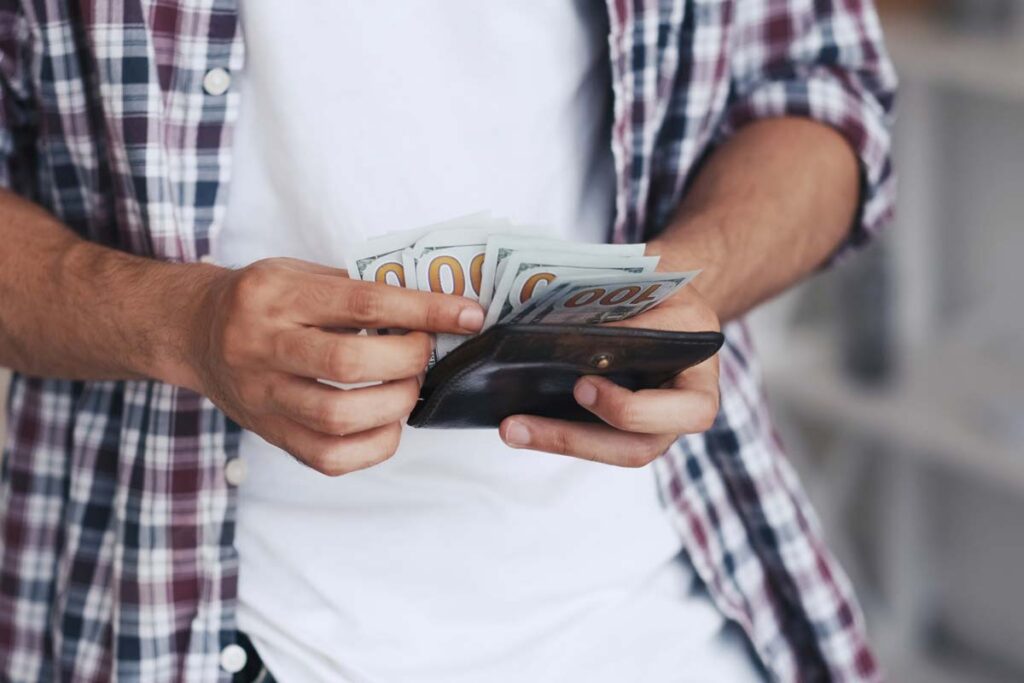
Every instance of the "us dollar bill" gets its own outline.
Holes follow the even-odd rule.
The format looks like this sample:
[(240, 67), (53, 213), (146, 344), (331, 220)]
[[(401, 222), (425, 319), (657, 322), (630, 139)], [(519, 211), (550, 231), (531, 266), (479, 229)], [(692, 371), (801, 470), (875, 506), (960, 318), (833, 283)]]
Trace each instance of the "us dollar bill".
[[(418, 229), (384, 235), (352, 248), (346, 260), (350, 277), (395, 286), (466, 297), (480, 302), (486, 311), (485, 328), (498, 323), (565, 323), (596, 324), (626, 319), (652, 308), (690, 281), (697, 273), (655, 273), (659, 258), (645, 256), (645, 244), (614, 245), (573, 243), (545, 236), (542, 228), (515, 224), (482, 211)], [(439, 334), (430, 366), (465, 341), (469, 335)], [(371, 334), (399, 333), (403, 330), (369, 330)]]
[(417, 241), (410, 251), (416, 270), (416, 287), (421, 290), (463, 296), (479, 302), (483, 262), (489, 231), (485, 229), (469, 228), (432, 233)]
[(346, 260), (346, 264), (350, 278), (366, 281), (379, 282), (401, 287), (407, 286), (408, 277), (405, 271), (402, 256), (403, 251), (426, 233), (425, 228), (387, 235), (367, 242), (352, 249)]
[[(411, 248), (419, 241), (430, 235), (438, 235), (475, 226), (488, 225), (491, 220), (489, 212), (478, 212), (415, 229), (390, 233), (370, 240), (360, 245), (353, 246), (345, 261), (350, 278), (413, 289), (417, 288), (414, 260), (410, 258)], [(401, 334), (405, 330), (395, 329), (368, 330), (368, 334)]]
[(558, 282), (539, 297), (501, 319), (499, 323), (560, 324), (599, 324), (621, 321), (646, 312), (677, 292), (699, 274), (700, 270), (687, 272), (578, 276), (569, 276)]
[(371, 239), (360, 245), (353, 245), (346, 259), (346, 265), (350, 278), (388, 284), (396, 286), (415, 288), (415, 284), (411, 282), (414, 275), (404, 267), (403, 252), (428, 235), (435, 233), (461, 229), (486, 224), (491, 220), (488, 212), (478, 212), (449, 220), (410, 230), (395, 232)]
[[(415, 287), (424, 291), (462, 296), (475, 301), (480, 301), (483, 262), (488, 237), (492, 234), (490, 228), (464, 228), (431, 233), (417, 241), (415, 245), (404, 253), (406, 269), (411, 265), (415, 275)], [(438, 334), (433, 361), (438, 360), (464, 341), (468, 335)]]
[(646, 244), (606, 244), (576, 243), (529, 233), (535, 230), (539, 233), (540, 229), (528, 228), (526, 233), (492, 235), (488, 240), (483, 265), (480, 303), (486, 310), (490, 305), (496, 285), (501, 279), (508, 258), (517, 251), (528, 251), (565, 252), (584, 255), (643, 256), (646, 248)]
[(567, 252), (523, 251), (514, 253), (509, 256), (500, 281), (496, 287), (485, 318), (485, 329), (495, 324), (536, 296), (540, 295), (561, 277), (592, 274), (610, 277), (620, 273), (644, 274), (656, 270), (659, 260), (657, 256), (590, 255)]

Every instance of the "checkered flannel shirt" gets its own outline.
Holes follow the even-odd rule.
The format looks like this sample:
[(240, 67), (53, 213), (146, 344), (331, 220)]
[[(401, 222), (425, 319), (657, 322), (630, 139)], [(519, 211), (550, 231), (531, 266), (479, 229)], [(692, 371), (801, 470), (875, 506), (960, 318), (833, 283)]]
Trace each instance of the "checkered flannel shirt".
[[(0, 485), (0, 679), (14, 681), (228, 681), (230, 676), (218, 667), (218, 653), (233, 641), (239, 563), (233, 540), (237, 493), (225, 480), (225, 464), (238, 456), (239, 429), (202, 396), (154, 381), (70, 381), (15, 375), (9, 397), (9, 426)], [(223, 219), (232, 159), (230, 141), (240, 104), (237, 92), (204, 92), (203, 77), (211, 69), (240, 70), (245, 56), (236, 0), (0, 0), (0, 183), (50, 210), (84, 238), (139, 254), (181, 263), (204, 259)], [(895, 76), (885, 54), (878, 19), (869, 0), (608, 0), (614, 96), (613, 147), (617, 170), (616, 241), (637, 241), (666, 225), (702, 157), (751, 120), (786, 115), (810, 117), (836, 128), (857, 153), (862, 171), (862, 207), (841, 254), (862, 243), (889, 220), (894, 192), (889, 133)], [(657, 463), (664, 501), (696, 569), (723, 613), (743, 626), (765, 667), (779, 681), (871, 681), (880, 677), (847, 579), (825, 546), (817, 522), (772, 430), (750, 341), (742, 324), (732, 324), (722, 354), (722, 411), (710, 432), (684, 439)]]

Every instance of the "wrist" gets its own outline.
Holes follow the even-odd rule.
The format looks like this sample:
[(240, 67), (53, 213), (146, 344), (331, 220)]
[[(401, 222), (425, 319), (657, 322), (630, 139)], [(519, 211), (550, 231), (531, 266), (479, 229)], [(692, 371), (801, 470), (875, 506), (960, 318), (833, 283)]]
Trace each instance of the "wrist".
[(221, 284), (230, 273), (230, 269), (204, 264), (168, 264), (173, 271), (165, 280), (163, 300), (165, 305), (157, 308), (164, 316), (163, 333), (157, 336), (160, 340), (151, 356), (151, 366), (147, 374), (164, 382), (199, 392), (203, 391), (202, 368), (210, 346), (214, 312), (220, 309), (219, 294), (222, 289)]
[(694, 287), (713, 303), (713, 295), (718, 274), (724, 270), (727, 250), (724, 241), (722, 232), (713, 221), (690, 218), (677, 218), (675, 222), (648, 243), (645, 254), (660, 256), (658, 271), (665, 272), (676, 272), (698, 270), (702, 272), (686, 289)]

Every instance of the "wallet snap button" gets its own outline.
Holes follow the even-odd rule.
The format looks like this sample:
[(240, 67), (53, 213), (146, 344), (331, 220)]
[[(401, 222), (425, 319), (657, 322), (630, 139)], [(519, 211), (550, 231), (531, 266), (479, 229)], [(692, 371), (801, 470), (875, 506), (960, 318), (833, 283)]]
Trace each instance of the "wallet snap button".
[(604, 370), (611, 366), (612, 359), (612, 355), (607, 353), (601, 353), (594, 356), (590, 361), (591, 365), (598, 369)]

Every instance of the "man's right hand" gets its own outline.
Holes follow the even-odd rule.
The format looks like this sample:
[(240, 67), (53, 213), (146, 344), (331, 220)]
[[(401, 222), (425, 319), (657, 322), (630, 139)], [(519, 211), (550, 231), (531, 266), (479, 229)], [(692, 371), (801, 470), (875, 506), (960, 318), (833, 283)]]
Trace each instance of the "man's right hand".
[[(197, 388), (242, 426), (256, 433), (319, 472), (334, 476), (371, 466), (389, 458), (398, 448), (402, 421), (415, 407), (422, 374), (433, 348), (432, 332), (477, 333), (483, 324), (483, 310), (472, 300), (349, 279), (345, 271), (291, 259), (268, 259), (239, 270), (226, 271), (213, 280), (198, 309), (190, 338), (189, 365)], [(404, 335), (370, 336), (356, 334), (363, 329), (399, 328), (414, 330)], [(322, 384), (318, 379), (347, 384), (381, 382), (372, 386), (345, 390)]]
[[(432, 344), (430, 332), (475, 333), (482, 327), (483, 313), (478, 304), (467, 299), (351, 280), (345, 271), (289, 259), (265, 260), (236, 271), (207, 264), (170, 262), (141, 257), (83, 240), (42, 208), (0, 188), (0, 316), (0, 365), (31, 376), (81, 380), (155, 379), (205, 393), (233, 419), (320, 472), (337, 476), (387, 459), (398, 447), (401, 421), (415, 405), (419, 375), (425, 368)], [(352, 332), (361, 328), (401, 328), (415, 331), (402, 335), (369, 337)], [(320, 383), (318, 379), (347, 383), (381, 382), (377, 385), (345, 391)]]

